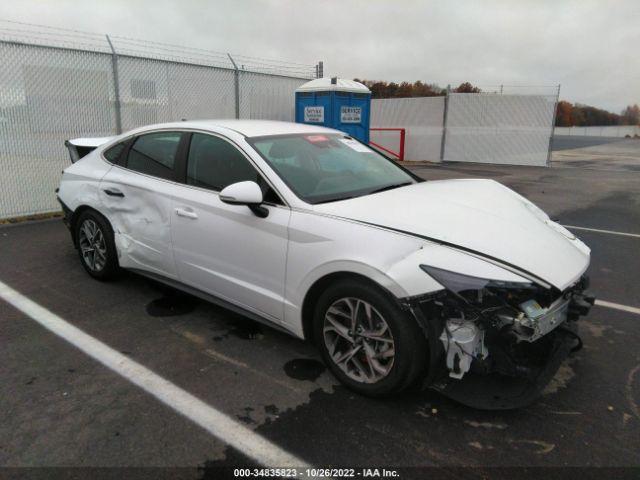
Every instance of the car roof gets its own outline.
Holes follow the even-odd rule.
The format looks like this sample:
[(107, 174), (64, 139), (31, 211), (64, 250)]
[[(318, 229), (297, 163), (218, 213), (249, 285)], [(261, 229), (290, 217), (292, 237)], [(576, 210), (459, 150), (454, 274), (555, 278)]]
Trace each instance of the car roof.
[(320, 126), (289, 122), (265, 120), (210, 119), (212, 120), (187, 120), (179, 122), (151, 125), (137, 129), (142, 131), (164, 128), (190, 128), (207, 130), (210, 129), (215, 130), (223, 128), (237, 132), (247, 137), (254, 137), (274, 135), (316, 133), (340, 133), (339, 131)]

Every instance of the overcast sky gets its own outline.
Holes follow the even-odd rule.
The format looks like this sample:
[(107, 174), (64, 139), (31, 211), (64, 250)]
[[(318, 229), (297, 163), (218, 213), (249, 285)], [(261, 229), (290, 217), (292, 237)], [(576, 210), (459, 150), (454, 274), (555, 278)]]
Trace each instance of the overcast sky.
[(640, 0), (555, 0), (428, 1), (272, 0), (127, 0), (22, 0), (0, 4), (0, 18), (137, 38), (242, 54), (313, 64), (320, 59), (325, 63), (325, 76), (354, 77), (395, 81), (422, 81), (446, 86), (468, 81), (481, 86), (498, 85), (562, 85), (561, 98), (618, 111), (628, 104), (640, 102)]

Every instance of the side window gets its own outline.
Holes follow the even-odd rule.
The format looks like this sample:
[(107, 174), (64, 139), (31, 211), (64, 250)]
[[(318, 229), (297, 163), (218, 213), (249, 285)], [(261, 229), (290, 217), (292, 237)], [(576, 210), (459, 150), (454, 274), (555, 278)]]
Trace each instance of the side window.
[(194, 133), (192, 137), (188, 155), (186, 180), (187, 184), (218, 191), (233, 183), (244, 181), (254, 181), (262, 188), (265, 202), (279, 204), (283, 203), (278, 196), (268, 185), (254, 167), (237, 148), (230, 143), (216, 136)]
[(205, 134), (193, 133), (188, 157), (187, 178), (187, 184), (219, 191), (229, 185), (237, 182), (250, 180), (259, 183), (259, 177), (258, 173), (245, 157), (230, 143), (217, 137)]
[(111, 147), (103, 153), (104, 157), (110, 162), (113, 163), (117, 163), (121, 154), (124, 149), (126, 142), (121, 142)]
[(175, 180), (174, 166), (179, 143), (182, 134), (178, 132), (158, 132), (142, 135), (135, 140), (129, 151), (127, 159), (127, 168), (141, 173), (165, 179), (171, 180)]

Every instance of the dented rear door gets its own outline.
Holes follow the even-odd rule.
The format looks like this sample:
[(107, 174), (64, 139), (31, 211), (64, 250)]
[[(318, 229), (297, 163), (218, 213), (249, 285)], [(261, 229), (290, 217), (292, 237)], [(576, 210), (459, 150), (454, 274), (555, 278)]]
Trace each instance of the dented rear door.
[(175, 181), (175, 163), (182, 136), (182, 132), (154, 132), (140, 136), (134, 140), (125, 153), (123, 165), (114, 165), (103, 178), (100, 185), (100, 195), (107, 214), (113, 226), (116, 245), (118, 252), (120, 265), (125, 268), (138, 269), (171, 278), (177, 278), (171, 238), (171, 211), (173, 199), (179, 186)]

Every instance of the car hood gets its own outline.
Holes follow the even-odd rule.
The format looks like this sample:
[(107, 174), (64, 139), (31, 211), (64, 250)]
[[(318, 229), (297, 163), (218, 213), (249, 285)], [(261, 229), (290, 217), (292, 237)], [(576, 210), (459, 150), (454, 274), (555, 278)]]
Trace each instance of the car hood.
[(459, 180), (429, 181), (366, 196), (313, 206), (315, 211), (405, 232), (448, 244), (498, 260), (533, 275), (562, 290), (578, 280), (589, 264), (590, 250), (568, 230), (553, 221), (541, 210), (522, 196), (493, 180), (463, 179)]

